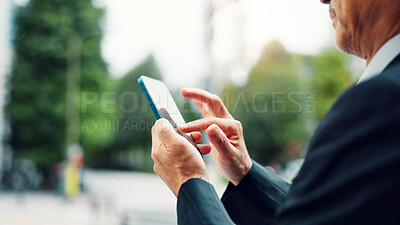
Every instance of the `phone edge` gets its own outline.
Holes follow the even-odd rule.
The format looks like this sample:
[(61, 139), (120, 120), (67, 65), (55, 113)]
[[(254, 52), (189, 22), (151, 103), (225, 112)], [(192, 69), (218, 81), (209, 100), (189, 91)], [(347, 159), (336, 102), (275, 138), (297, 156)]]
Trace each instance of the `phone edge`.
[(148, 91), (142, 79), (143, 75), (139, 77), (137, 81), (142, 91), (145, 96), (147, 101), (155, 116), (157, 120), (160, 119), (161, 119), (161, 117), (151, 98), (148, 93)]

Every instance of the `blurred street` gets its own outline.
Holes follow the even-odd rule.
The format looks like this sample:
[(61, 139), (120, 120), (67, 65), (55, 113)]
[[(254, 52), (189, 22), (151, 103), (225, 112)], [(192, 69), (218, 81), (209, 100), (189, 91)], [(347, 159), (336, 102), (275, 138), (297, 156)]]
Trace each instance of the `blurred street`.
[(100, 216), (104, 217), (103, 221), (111, 221), (113, 216), (118, 218), (117, 224), (176, 224), (176, 218), (175, 214), (176, 204), (176, 199), (159, 177), (153, 174), (133, 172), (97, 171), (85, 171), (84, 178), (86, 182), (87, 192), (94, 208), (98, 211)]
[[(23, 192), (19, 193), (11, 192), (0, 192), (0, 225), (34, 225), (38, 224), (89, 225), (100, 224), (115, 225), (142, 224), (146, 225), (169, 224), (176, 224), (176, 199), (159, 177), (153, 174), (133, 172), (109, 171), (100, 171), (86, 170), (84, 176), (86, 191), (76, 198), (70, 200), (60, 196), (53, 192)], [(223, 185), (218, 185), (217, 190), (220, 194), (224, 187)]]
[(0, 209), (2, 213), (0, 215), (0, 224), (5, 225), (12, 225), (16, 224), (20, 225), (53, 224), (95, 224), (95, 212), (91, 210), (90, 203), (87, 197), (82, 196), (72, 201), (68, 201), (59, 196), (58, 196), (53, 193), (40, 192), (18, 193), (20, 194), (12, 193), (4, 193), (0, 193)]

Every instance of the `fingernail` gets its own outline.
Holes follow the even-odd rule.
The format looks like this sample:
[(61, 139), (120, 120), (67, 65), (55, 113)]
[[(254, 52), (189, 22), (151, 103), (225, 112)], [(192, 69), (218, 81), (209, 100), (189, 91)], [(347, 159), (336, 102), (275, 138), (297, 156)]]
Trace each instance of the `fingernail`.
[(215, 124), (214, 124), (212, 125), (211, 125), (213, 132), (211, 133), (216, 134), (217, 134), (221, 133), (221, 129)]

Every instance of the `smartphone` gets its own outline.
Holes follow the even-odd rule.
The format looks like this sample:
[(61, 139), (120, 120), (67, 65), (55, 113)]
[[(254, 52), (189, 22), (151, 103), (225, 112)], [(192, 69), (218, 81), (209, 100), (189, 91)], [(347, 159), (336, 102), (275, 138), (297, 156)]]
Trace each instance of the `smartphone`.
[(140, 76), (138, 79), (138, 82), (157, 120), (163, 118), (167, 119), (171, 123), (174, 128), (176, 132), (185, 138), (200, 152), (198, 147), (191, 136), (178, 130), (177, 127), (185, 124), (184, 119), (179, 110), (175, 102), (166, 85), (161, 81), (144, 76)]

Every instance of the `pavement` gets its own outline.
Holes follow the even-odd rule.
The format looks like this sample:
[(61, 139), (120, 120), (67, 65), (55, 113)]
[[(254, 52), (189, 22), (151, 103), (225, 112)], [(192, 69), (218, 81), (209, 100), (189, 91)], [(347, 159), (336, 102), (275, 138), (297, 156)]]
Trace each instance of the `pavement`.
[(87, 190), (96, 208), (101, 211), (103, 215), (116, 214), (121, 218), (120, 224), (176, 224), (176, 198), (159, 177), (153, 174), (130, 172), (100, 171), (87, 171), (84, 176)]
[(71, 200), (66, 199), (54, 193), (48, 192), (27, 192), (23, 193), (3, 192), (0, 195), (0, 225), (54, 225), (58, 224), (69, 225), (87, 225), (96, 224), (95, 212), (91, 209), (89, 199), (83, 195)]
[[(53, 192), (0, 192), (0, 225), (89, 225), (129, 225), (133, 224), (146, 225), (162, 225), (176, 224), (176, 198), (159, 177), (154, 174), (124, 171), (86, 170), (83, 175), (83, 179), (85, 183), (86, 190), (77, 197), (73, 199), (68, 199)], [(220, 196), (226, 186), (215, 173), (211, 172), (211, 180)]]

